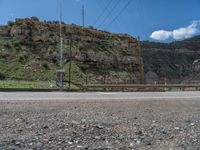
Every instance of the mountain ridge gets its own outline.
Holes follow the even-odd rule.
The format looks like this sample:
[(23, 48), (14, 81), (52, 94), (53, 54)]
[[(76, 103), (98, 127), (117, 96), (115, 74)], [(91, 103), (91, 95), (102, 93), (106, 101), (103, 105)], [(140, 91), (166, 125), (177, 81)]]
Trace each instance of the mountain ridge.
[[(85, 83), (86, 77), (89, 83), (142, 83), (143, 70), (141, 66), (143, 66), (143, 62), (140, 56), (140, 50), (138, 47), (138, 41), (137, 39), (126, 34), (114, 34), (89, 28), (85, 28), (75, 25), (69, 25), (63, 24), (62, 30), (63, 42), (63, 51), (65, 75), (65, 80), (68, 80), (69, 61), (70, 53), (69, 55), (70, 44), (72, 40), (71, 57), (72, 55), (72, 71), (73, 81), (76, 82)], [(56, 68), (58, 68), (59, 60), (59, 45), (60, 41), (59, 32), (59, 22), (55, 22), (40, 21), (35, 17), (22, 19), (18, 18), (13, 22), (9, 22), (8, 26), (0, 26), (0, 65), (1, 73), (10, 79), (18, 77), (29, 78), (36, 80), (56, 80)], [(6, 62), (12, 62), (9, 64)]]
[(166, 77), (169, 83), (180, 83), (185, 80), (193, 78), (194, 77), (191, 76), (199, 74), (199, 70), (194, 70), (194, 65), (199, 65), (197, 64), (193, 64), (194, 62), (200, 58), (200, 35), (198, 35), (191, 38), (180, 41), (177, 41), (169, 43), (165, 43), (147, 42), (146, 41), (142, 42), (142, 53), (144, 61), (145, 67), (145, 73), (151, 71), (157, 74), (159, 79), (156, 80), (161, 80), (163, 81)]

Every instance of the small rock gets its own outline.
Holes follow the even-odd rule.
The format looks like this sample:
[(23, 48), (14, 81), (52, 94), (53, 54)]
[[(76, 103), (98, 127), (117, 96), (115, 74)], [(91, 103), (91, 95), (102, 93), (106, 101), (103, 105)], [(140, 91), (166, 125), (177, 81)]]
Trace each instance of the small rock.
[(133, 147), (135, 144), (134, 143), (130, 143), (130, 147)]
[(68, 140), (68, 144), (71, 145), (73, 144), (73, 142), (69, 141)]
[(180, 130), (180, 128), (178, 127), (174, 127), (175, 130)]
[(21, 120), (18, 118), (14, 120), (17, 122)]
[(136, 144), (138, 145), (142, 142), (140, 140), (136, 140)]
[(20, 145), (21, 144), (18, 140), (17, 142), (16, 140), (15, 145)]
[(103, 129), (104, 127), (98, 124), (99, 125), (95, 125), (95, 127), (99, 129)]
[(39, 142), (37, 143), (36, 144), (36, 148), (41, 149), (43, 146), (44, 145), (40, 142)]
[(164, 130), (162, 130), (162, 134), (166, 134), (168, 133)]
[(192, 123), (189, 125), (193, 126), (196, 124)]
[(101, 138), (101, 136), (95, 136), (95, 139), (100, 140)]
[(119, 140), (115, 140), (115, 143), (119, 144), (121, 142)]
[(85, 144), (85, 146), (84, 144), (82, 149), (87, 150), (89, 149), (89, 146)]
[(143, 135), (143, 133), (140, 129), (140, 132), (139, 130), (137, 134), (139, 135)]
[(49, 140), (47, 139), (43, 139), (43, 142), (46, 144), (48, 144)]
[(43, 129), (48, 129), (49, 127), (48, 126), (44, 126)]
[(81, 122), (81, 123), (85, 123), (86, 121), (86, 119), (82, 119)]
[(73, 141), (77, 144), (80, 142), (77, 140)]
[(86, 127), (86, 125), (81, 125), (81, 128), (85, 129)]
[(174, 139), (174, 136), (173, 135), (168, 138), (170, 139)]
[(72, 124), (77, 125), (81, 124), (77, 121), (74, 121), (73, 119)]
[(146, 138), (145, 137), (144, 142), (146, 145), (151, 145), (152, 143), (152, 139), (150, 138)]
[(18, 132), (23, 132), (23, 129), (17, 129)]
[(10, 140), (12, 141), (10, 142), (14, 144), (16, 141), (14, 140)]
[(81, 145), (77, 145), (77, 148), (83, 148), (83, 146)]
[(154, 127), (157, 127), (157, 124), (154, 123), (150, 126)]

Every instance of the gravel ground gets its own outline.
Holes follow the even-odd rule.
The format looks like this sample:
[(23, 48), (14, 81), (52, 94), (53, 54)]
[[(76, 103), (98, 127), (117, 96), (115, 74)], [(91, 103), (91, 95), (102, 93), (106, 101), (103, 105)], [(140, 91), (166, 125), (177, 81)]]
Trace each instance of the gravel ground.
[(158, 149), (167, 150), (200, 150), (200, 101), (179, 101), (168, 100), (142, 101), (132, 101), (106, 101), (102, 102), (98, 101), (24, 101), (0, 101), (0, 150), (15, 149), (24, 150), (32, 149), (36, 150), (45, 149), (57, 149), (61, 150), (64, 149), (69, 150), (80, 149), (96, 150), (119, 149), (124, 150), (128, 149), (143, 150), (154, 150)]

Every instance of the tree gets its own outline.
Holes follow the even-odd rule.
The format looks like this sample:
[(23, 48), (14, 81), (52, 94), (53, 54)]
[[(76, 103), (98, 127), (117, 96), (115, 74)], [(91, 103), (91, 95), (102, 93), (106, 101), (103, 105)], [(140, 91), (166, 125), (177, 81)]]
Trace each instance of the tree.
[(0, 80), (4, 80), (6, 77), (3, 73), (0, 72)]
[(39, 18), (35, 17), (37, 16), (33, 16), (30, 18), (34, 21), (39, 22), (40, 21)]
[(13, 21), (9, 21), (7, 22), (8, 26), (13, 26), (15, 23)]
[(89, 26), (89, 29), (94, 29), (94, 27), (93, 26)]

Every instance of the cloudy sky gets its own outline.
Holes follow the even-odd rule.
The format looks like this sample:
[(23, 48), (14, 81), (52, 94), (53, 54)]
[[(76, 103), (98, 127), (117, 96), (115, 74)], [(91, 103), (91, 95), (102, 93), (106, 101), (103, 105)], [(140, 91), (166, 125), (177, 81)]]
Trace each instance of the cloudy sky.
[[(93, 26), (96, 28), (112, 32), (121, 33), (125, 33), (129, 34), (133, 36), (140, 36), (142, 40), (161, 41), (165, 42), (175, 40), (180, 40), (194, 36), (200, 34), (200, 0), (63, 0), (63, 21), (69, 24), (73, 23), (81, 25), (82, 21), (81, 18), (81, 14), (82, 4), (85, 8), (85, 24), (88, 26)], [(43, 20), (58, 20), (59, 16), (59, 0), (0, 0), (0, 24), (6, 24), (8, 20), (13, 20), (16, 18), (23, 18), (27, 17), (36, 16)]]

